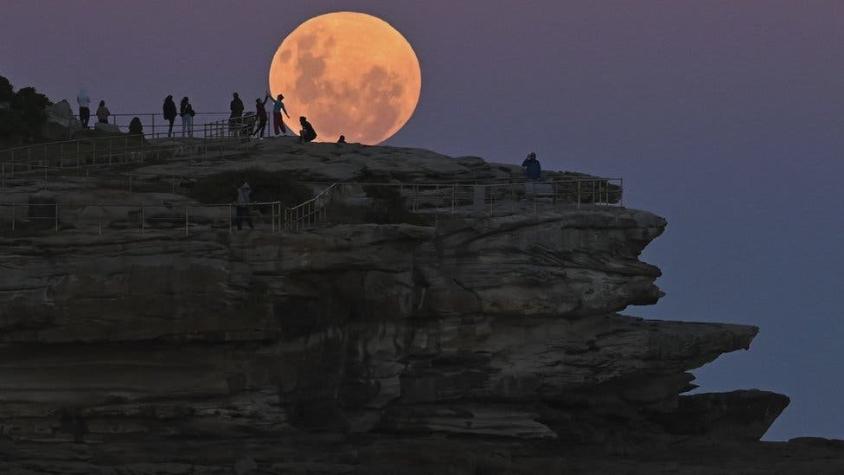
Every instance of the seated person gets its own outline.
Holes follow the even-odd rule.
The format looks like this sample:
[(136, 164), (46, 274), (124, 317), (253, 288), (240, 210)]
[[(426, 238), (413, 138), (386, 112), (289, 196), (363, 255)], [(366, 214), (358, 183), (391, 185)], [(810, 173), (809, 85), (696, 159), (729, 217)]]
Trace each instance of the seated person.
[(314, 129), (312, 125), (307, 121), (306, 117), (302, 116), (300, 118), (300, 123), (302, 127), (299, 134), (300, 138), (300, 143), (304, 143), (311, 142), (318, 136)]

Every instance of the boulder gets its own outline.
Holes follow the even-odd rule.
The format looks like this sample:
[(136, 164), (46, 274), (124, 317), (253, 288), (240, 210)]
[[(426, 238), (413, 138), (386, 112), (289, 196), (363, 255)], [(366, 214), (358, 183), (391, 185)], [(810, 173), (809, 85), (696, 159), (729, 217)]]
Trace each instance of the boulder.
[(60, 140), (68, 138), (74, 133), (82, 129), (81, 122), (75, 117), (71, 107), (67, 100), (62, 100), (46, 108), (47, 120), (43, 127), (42, 134), (46, 140)]
[(118, 134), (122, 134), (122, 132), (118, 126), (113, 124), (96, 122), (94, 127), (96, 132), (106, 134), (110, 134), (114, 135)]

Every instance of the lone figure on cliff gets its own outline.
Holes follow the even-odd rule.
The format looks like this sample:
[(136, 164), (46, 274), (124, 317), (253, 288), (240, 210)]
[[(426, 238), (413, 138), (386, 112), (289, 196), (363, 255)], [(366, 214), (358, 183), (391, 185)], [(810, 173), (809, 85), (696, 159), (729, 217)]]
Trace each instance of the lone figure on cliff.
[(528, 180), (533, 181), (538, 181), (541, 177), (541, 167), (540, 162), (536, 159), (536, 155), (533, 151), (527, 155), (521, 166), (524, 170), (525, 176)]
[(237, 191), (237, 202), (235, 222), (238, 230), (242, 230), (242, 223), (244, 218), (251, 229), (255, 229), (250, 214), (249, 206), (251, 199), (251, 189), (248, 183), (244, 181)]

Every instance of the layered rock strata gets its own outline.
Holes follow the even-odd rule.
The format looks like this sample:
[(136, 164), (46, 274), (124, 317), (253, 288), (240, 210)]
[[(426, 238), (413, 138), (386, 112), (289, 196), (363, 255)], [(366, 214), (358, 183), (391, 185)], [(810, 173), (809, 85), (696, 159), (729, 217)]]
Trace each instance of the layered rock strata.
[[(650, 213), (618, 207), (560, 207), (554, 211), (488, 217), (456, 214), (433, 225), (386, 224), (329, 225), (300, 233), (201, 231), (187, 237), (155, 228), (145, 233), (47, 233), (5, 238), (0, 249), (0, 457), (9, 473), (558, 473), (652, 472), (667, 467), (691, 473), (741, 467), (758, 474), (779, 456), (797, 467), (822, 471), (834, 466), (818, 460), (844, 460), (841, 450), (831, 442), (806, 440), (783, 446), (757, 442), (788, 403), (786, 396), (760, 391), (683, 395), (694, 387), (690, 371), (730, 351), (748, 349), (758, 329), (752, 326), (644, 320), (617, 313), (632, 305), (654, 304), (662, 295), (655, 283), (661, 271), (639, 260), (640, 251), (663, 232), (666, 221)], [(462, 164), (419, 152), (419, 165), (409, 158), (399, 176), (412, 176), (414, 167), (449, 170)], [(219, 168), (255, 167), (255, 161), (219, 163)], [(759, 464), (740, 456), (741, 452), (769, 457)], [(498, 173), (472, 159), (476, 172)], [(282, 160), (264, 166), (296, 168)], [(385, 165), (361, 160), (372, 170)], [(85, 195), (84, 183), (72, 191)]]

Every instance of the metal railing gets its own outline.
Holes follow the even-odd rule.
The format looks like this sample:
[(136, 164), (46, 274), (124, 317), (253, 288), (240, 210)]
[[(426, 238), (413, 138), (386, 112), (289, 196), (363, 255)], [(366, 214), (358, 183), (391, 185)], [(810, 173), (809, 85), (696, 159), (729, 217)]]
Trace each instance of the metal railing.
[[(98, 233), (102, 235), (104, 227), (113, 230), (138, 230), (141, 234), (150, 229), (183, 229), (185, 237), (198, 230), (228, 229), (232, 233), (234, 224), (257, 216), (264, 224), (269, 216), (270, 232), (301, 232), (331, 221), (331, 206), (338, 203), (348, 206), (371, 206), (378, 201), (396, 203), (405, 211), (436, 218), (441, 215), (452, 215), (482, 217), (532, 213), (567, 206), (579, 209), (583, 206), (622, 206), (623, 182), (621, 178), (576, 177), (544, 182), (478, 183), (471, 184), (449, 183), (353, 183), (313, 184), (326, 187), (313, 197), (293, 207), (284, 207), (280, 201), (261, 202), (239, 205), (234, 203), (216, 204), (182, 203), (115, 203), (61, 204), (56, 202), (0, 203), (0, 228), (19, 233), (22, 225), (27, 229), (43, 231), (50, 227), (55, 231), (79, 229), (95, 225)], [(238, 208), (247, 208), (249, 213), (237, 212)], [(50, 226), (36, 225), (46, 221)]]
[[(109, 148), (133, 145), (139, 147), (146, 145), (145, 141), (167, 138), (167, 131), (154, 131), (142, 134), (126, 134), (107, 136), (81, 138), (39, 143), (8, 148), (0, 150), (0, 162), (9, 162), (13, 161), (53, 159), (64, 160), (65, 156), (74, 155), (79, 156), (82, 149), (90, 148), (103, 150)], [(202, 139), (243, 138), (244, 134), (231, 133), (225, 134), (221, 133), (224, 124), (228, 124), (230, 120), (224, 119), (193, 126), (191, 130), (198, 132), (187, 139)], [(241, 119), (242, 124), (237, 126), (236, 130), (241, 131), (250, 125), (247, 117)], [(172, 138), (186, 138), (177, 136), (177, 131)], [(220, 113), (207, 113), (211, 115)]]
[(134, 135), (32, 145), (23, 149), (9, 149), (0, 151), (0, 189), (4, 189), (17, 178), (24, 178), (37, 176), (47, 182), (50, 176), (59, 176), (89, 174), (91, 169), (106, 169), (131, 163), (142, 163), (146, 161), (156, 161), (171, 160), (180, 158), (205, 160), (213, 156), (224, 158), (228, 152), (240, 154), (240, 150), (232, 149), (232, 145), (241, 143), (243, 139), (236, 137), (225, 137), (196, 141), (181, 141), (171, 144), (155, 144)]
[[(111, 203), (86, 203), (67, 205), (56, 203), (0, 203), (0, 222), (9, 221), (0, 228), (15, 233), (37, 232), (46, 230), (59, 231), (82, 231), (96, 229), (97, 234), (102, 235), (105, 229), (117, 231), (135, 231), (141, 234), (153, 231), (177, 230), (186, 237), (198, 231), (226, 230), (230, 232), (245, 225), (253, 228), (257, 219), (259, 229), (269, 224), (269, 230), (274, 233), (282, 230), (282, 203), (268, 202), (212, 204), (142, 203), (133, 204)], [(246, 208), (239, 212), (237, 208)]]
[(331, 203), (334, 196), (341, 188), (343, 184), (335, 183), (332, 184), (312, 198), (302, 203), (291, 208), (284, 208), (283, 222), (284, 230), (294, 232), (302, 231), (308, 227), (323, 223), (327, 218), (327, 208)]
[[(146, 135), (150, 137), (158, 138), (162, 138), (167, 136), (170, 126), (168, 121), (164, 119), (162, 112), (154, 113), (145, 112), (143, 113), (122, 113), (110, 114), (108, 120), (108, 124), (116, 127), (123, 132), (128, 132), (131, 120), (136, 117), (140, 120)], [(220, 118), (229, 116), (230, 112), (201, 112), (194, 115), (194, 121), (197, 117), (210, 118)], [(188, 131), (183, 128), (181, 118), (177, 115), (173, 127), (173, 135), (187, 135)], [(95, 112), (96, 108), (91, 110), (91, 116), (89, 122), (89, 128), (93, 130), (98, 122)], [(79, 120), (78, 113), (73, 118)], [(195, 125), (193, 128), (194, 131), (199, 128)], [(210, 122), (206, 119), (205, 123)]]
[[(372, 206), (374, 201), (393, 202), (409, 212), (437, 217), (441, 215), (486, 216), (533, 213), (554, 209), (567, 205), (579, 209), (584, 206), (614, 206), (623, 207), (623, 178), (573, 177), (544, 182), (526, 181), (499, 183), (333, 183), (313, 198), (293, 207), (284, 210), (284, 230), (295, 232), (304, 230), (329, 221), (329, 207), (336, 202), (354, 206)], [(310, 183), (317, 186), (326, 184)]]

